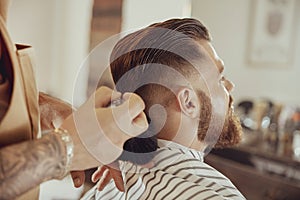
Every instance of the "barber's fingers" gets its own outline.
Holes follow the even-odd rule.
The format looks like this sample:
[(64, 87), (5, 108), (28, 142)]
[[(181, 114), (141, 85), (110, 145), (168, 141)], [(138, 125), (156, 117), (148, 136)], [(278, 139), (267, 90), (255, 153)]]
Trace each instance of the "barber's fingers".
[[(98, 88), (94, 94), (95, 102), (95, 107), (97, 108), (101, 107), (105, 107), (113, 100), (121, 97), (121, 93), (111, 89), (105, 86), (102, 86)], [(93, 99), (93, 96), (92, 97)]]
[(125, 93), (123, 96), (124, 103), (121, 105), (120, 106), (125, 112), (127, 111), (131, 120), (135, 119), (137, 117), (142, 113), (145, 108), (145, 104), (141, 97), (134, 93)]
[(140, 131), (144, 131), (143, 132), (147, 130), (149, 124), (148, 123), (147, 118), (144, 112), (143, 112), (141, 113), (137, 116), (137, 117), (133, 119), (133, 121), (132, 125), (136, 128), (138, 128), (142, 130)]
[(71, 171), (70, 173), (73, 181), (74, 187), (78, 188), (79, 187), (83, 185), (85, 180), (85, 175), (84, 171)]
[(108, 108), (106, 109), (111, 109), (112, 115), (115, 123), (119, 130), (120, 130), (127, 135), (126, 140), (132, 137), (135, 137), (140, 134), (147, 130), (148, 126), (148, 124), (146, 116), (144, 112), (142, 111), (145, 109), (145, 105), (142, 99), (137, 94), (131, 93), (125, 93), (123, 96), (123, 103), (120, 105), (113, 108)]
[(122, 179), (122, 174), (120, 170), (118, 162), (112, 162), (114, 163), (110, 164), (109, 171), (110, 169), (110, 174), (114, 181), (117, 188), (122, 192), (124, 192), (125, 191), (123, 177)]
[[(141, 134), (147, 130), (149, 125), (145, 114), (143, 111), (134, 118), (132, 116), (128, 115), (128, 111), (124, 112), (116, 112), (114, 113), (119, 113), (119, 115), (115, 114), (114, 120), (119, 132), (120, 131), (123, 132), (125, 141), (129, 139), (129, 138), (136, 137)], [(112, 131), (108, 132), (111, 133), (115, 133)], [(113, 134), (114, 136), (112, 137), (115, 137), (115, 134)]]
[(113, 179), (117, 188), (122, 192), (126, 189), (124, 189), (124, 184), (121, 172), (120, 171), (118, 162), (114, 162), (109, 165), (100, 166), (93, 174), (91, 178), (94, 183), (98, 181), (97, 186), (98, 190), (102, 190), (109, 182), (112, 178)]
[(110, 170), (108, 169), (106, 169), (103, 174), (101, 178), (98, 182), (97, 184), (97, 188), (99, 191), (103, 190), (105, 186), (109, 183), (112, 178), (110, 172)]
[[(145, 108), (145, 105), (142, 99), (137, 94), (131, 93), (125, 93), (122, 98), (123, 98), (124, 102), (121, 106), (122, 106), (124, 110), (129, 111), (131, 118), (132, 119), (136, 118)], [(104, 86), (101, 87), (96, 90), (95, 95), (95, 107), (97, 108), (102, 107), (106, 107), (111, 101), (121, 97), (121, 93)]]
[(107, 169), (107, 168), (104, 164), (103, 166), (99, 166), (97, 170), (93, 173), (91, 179), (93, 183), (94, 181), (94, 183), (98, 181), (103, 175), (104, 173)]
[[(147, 120), (145, 115), (142, 111), (145, 109), (145, 105), (142, 99), (137, 94), (131, 93), (125, 93), (122, 98), (124, 102), (122, 104), (115, 107), (107, 107), (111, 101), (117, 98), (121, 97), (121, 94), (110, 89), (106, 87), (100, 87), (95, 94), (95, 103), (97, 114), (98, 120), (105, 134), (113, 140), (116, 140), (116, 134), (121, 131), (126, 136), (121, 139), (125, 141), (128, 139), (136, 136), (142, 133), (147, 130), (148, 126)], [(93, 101), (93, 97), (89, 99)]]
[(125, 191), (124, 184), (124, 183), (121, 172), (118, 170), (112, 169), (111, 171), (110, 169), (110, 174), (114, 181), (116, 186), (117, 187), (119, 191), (123, 192)]

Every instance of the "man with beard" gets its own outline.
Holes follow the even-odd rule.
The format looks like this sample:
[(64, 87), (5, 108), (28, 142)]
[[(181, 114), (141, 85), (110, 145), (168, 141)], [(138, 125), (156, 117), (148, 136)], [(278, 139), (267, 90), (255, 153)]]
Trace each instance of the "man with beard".
[[(230, 92), (234, 85), (223, 76), (224, 65), (211, 44), (210, 36), (205, 26), (196, 19), (172, 19), (164, 22), (153, 24), (143, 29), (130, 34), (120, 40), (115, 46), (112, 52), (110, 65), (113, 78), (116, 83), (117, 90), (121, 92), (135, 92), (141, 96), (146, 106), (145, 110), (150, 124), (148, 130), (139, 137), (130, 139), (125, 143), (123, 153), (120, 157), (119, 166), (123, 177), (124, 187), (120, 187), (120, 183), (111, 181), (103, 190), (103, 187), (112, 178), (117, 181), (114, 168), (110, 167), (101, 167), (92, 177), (93, 181), (101, 179), (93, 189), (86, 193), (84, 199), (220, 199), (245, 199), (229, 179), (210, 166), (204, 163), (203, 157), (212, 147), (225, 147), (237, 144), (241, 138), (241, 128), (238, 118), (234, 114)], [(121, 189), (125, 192), (120, 192), (117, 188)]]

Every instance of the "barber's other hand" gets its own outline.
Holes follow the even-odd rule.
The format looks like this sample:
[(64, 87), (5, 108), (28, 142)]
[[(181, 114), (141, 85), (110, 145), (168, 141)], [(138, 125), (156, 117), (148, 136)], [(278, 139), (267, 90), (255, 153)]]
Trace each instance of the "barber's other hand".
[[(119, 166), (117, 161), (116, 161), (112, 163), (112, 164), (100, 166), (97, 169), (93, 174), (91, 178), (92, 182), (96, 183), (98, 180), (97, 186), (98, 190), (102, 190), (109, 182), (112, 178), (115, 182), (115, 184), (118, 189), (122, 192), (124, 191), (124, 184), (121, 172), (120, 171)], [(83, 185), (85, 181), (85, 171), (81, 170), (83, 171), (71, 171), (71, 178), (72, 176), (74, 186), (77, 188)]]
[(109, 183), (111, 179), (113, 179), (117, 188), (122, 192), (124, 191), (124, 184), (121, 172), (119, 168), (119, 165), (117, 161), (115, 161), (115, 162), (111, 164), (98, 167), (98, 168), (93, 174), (91, 178), (92, 182), (96, 183), (97, 181), (97, 186), (96, 186), (99, 191), (103, 190), (104, 187)]
[[(122, 176), (122, 174), (119, 167), (119, 162), (117, 161), (114, 162), (108, 165), (100, 166), (98, 168), (93, 174), (91, 178), (92, 182), (96, 183), (97, 181), (97, 186), (96, 186), (99, 191), (103, 190), (110, 181), (112, 179), (113, 179), (117, 188), (122, 192), (124, 192), (125, 191), (124, 186), (124, 182)], [(150, 162), (143, 165), (140, 165), (140, 167), (148, 168), (149, 169), (155, 166), (155, 162), (151, 161)]]
[[(123, 150), (123, 145), (125, 141), (142, 133), (148, 128), (146, 117), (143, 111), (145, 107), (144, 103), (138, 95), (128, 93), (123, 95), (124, 103), (116, 107), (112, 108), (107, 107), (111, 101), (111, 100), (119, 98), (121, 94), (106, 87), (100, 87), (88, 100), (85, 104), (84, 104), (64, 121), (61, 127), (67, 130), (71, 134), (74, 144), (74, 155), (71, 167), (71, 170), (82, 170), (92, 168), (101, 165), (110, 163), (117, 159)], [(101, 154), (105, 157), (104, 161), (95, 159), (95, 155), (91, 155), (87, 149), (88, 148), (93, 148), (97, 150), (97, 154)], [(83, 144), (80, 138), (84, 138), (88, 138), (91, 144)], [(96, 127), (91, 121), (95, 115), (98, 123)], [(107, 145), (111, 145), (108, 149)], [(107, 158), (110, 160), (105, 160)]]
[(72, 171), (70, 172), (73, 182), (74, 187), (78, 188), (79, 187), (83, 185), (85, 181), (85, 171), (83, 170), (79, 171)]

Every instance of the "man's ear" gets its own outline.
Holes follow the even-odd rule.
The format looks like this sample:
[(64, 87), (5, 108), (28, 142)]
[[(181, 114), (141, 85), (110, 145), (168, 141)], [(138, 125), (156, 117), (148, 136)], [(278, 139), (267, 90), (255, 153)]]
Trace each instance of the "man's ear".
[(180, 89), (178, 93), (177, 94), (177, 98), (181, 111), (186, 115), (192, 118), (198, 117), (199, 113), (199, 102), (198, 98), (196, 94), (192, 89), (188, 88), (185, 87), (185, 88)]

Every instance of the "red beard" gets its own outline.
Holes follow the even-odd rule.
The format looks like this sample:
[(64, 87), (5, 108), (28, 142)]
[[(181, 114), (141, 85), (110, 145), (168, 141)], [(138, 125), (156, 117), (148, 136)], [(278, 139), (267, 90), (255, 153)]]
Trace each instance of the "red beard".
[(223, 147), (227, 147), (232, 146), (237, 144), (241, 141), (242, 135), (242, 129), (239, 118), (235, 115), (233, 111), (232, 106), (233, 101), (231, 95), (230, 98), (229, 107), (228, 112), (225, 119), (222, 131), (221, 133), (215, 133), (207, 138), (206, 133), (207, 133), (211, 118), (212, 114), (212, 107), (211, 102), (210, 100), (205, 93), (200, 91), (198, 94), (199, 99), (202, 104), (200, 114), (200, 118), (198, 130), (198, 138), (199, 140), (208, 142), (210, 145), (214, 144), (214, 147), (218, 148)]

